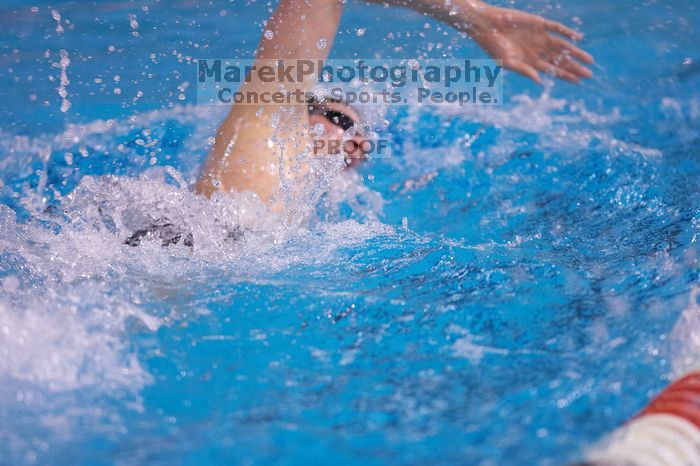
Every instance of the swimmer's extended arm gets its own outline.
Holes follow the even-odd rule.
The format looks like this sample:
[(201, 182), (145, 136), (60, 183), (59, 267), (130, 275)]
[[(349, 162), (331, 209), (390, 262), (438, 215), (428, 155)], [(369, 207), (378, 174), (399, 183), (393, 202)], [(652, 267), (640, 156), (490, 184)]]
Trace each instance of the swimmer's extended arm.
[[(273, 205), (280, 208), (281, 180), (304, 177), (307, 167), (297, 159), (308, 147), (309, 141), (307, 109), (305, 105), (288, 106), (278, 105), (234, 105), (217, 132), (214, 143), (195, 188), (197, 192), (209, 195), (216, 191), (251, 191), (267, 202), (274, 200)], [(539, 81), (538, 69), (575, 82), (591, 72), (573, 59), (592, 64), (592, 57), (565, 40), (549, 34), (555, 32), (574, 40), (580, 38), (578, 33), (558, 23), (515, 10), (492, 7), (479, 0), (370, 0), (374, 2), (408, 7), (439, 20), (469, 34), (493, 57), (503, 59), (505, 66)], [(325, 59), (337, 32), (344, 0), (281, 0), (268, 22), (257, 51), (255, 65), (259, 67), (280, 58)], [(279, 83), (262, 82), (255, 78), (244, 82), (238, 90), (243, 94), (262, 94), (277, 91)], [(310, 75), (307, 80), (299, 83), (285, 83), (285, 92), (309, 91), (315, 83)]]
[[(196, 185), (195, 191), (209, 195), (218, 190), (229, 191), (253, 191), (265, 202), (275, 199), (279, 208), (280, 180), (304, 175), (305, 167), (297, 161), (297, 156), (305, 150), (309, 140), (307, 110), (305, 105), (245, 105), (235, 104), (218, 130), (214, 144), (206, 161), (203, 173)], [(336, 34), (342, 11), (342, 0), (280, 0), (277, 8), (269, 19), (259, 43), (254, 65), (276, 64), (276, 59), (293, 58), (314, 60), (326, 58)], [(243, 83), (238, 90), (243, 94), (250, 93), (261, 95), (279, 90), (279, 82), (261, 82), (254, 73), (252, 81)], [(286, 92), (309, 92), (315, 83), (313, 76), (301, 82), (295, 83), (284, 82)]]
[(371, 3), (378, 3), (389, 5), (403, 6), (441, 21), (460, 31), (467, 33), (488, 53), (494, 58), (503, 60), (505, 67), (529, 77), (539, 83), (541, 81), (538, 70), (577, 84), (581, 78), (588, 78), (592, 75), (591, 71), (580, 63), (593, 64), (592, 56), (561, 37), (551, 34), (555, 33), (574, 41), (582, 39), (581, 34), (560, 23), (517, 10), (495, 7), (478, 0), (453, 0), (449, 2), (444, 0), (365, 0)]

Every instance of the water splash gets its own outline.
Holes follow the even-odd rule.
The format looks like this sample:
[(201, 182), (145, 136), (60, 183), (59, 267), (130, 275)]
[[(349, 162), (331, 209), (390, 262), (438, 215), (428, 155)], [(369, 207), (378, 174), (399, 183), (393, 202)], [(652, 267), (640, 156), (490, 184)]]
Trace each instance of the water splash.
[(675, 377), (679, 377), (688, 372), (700, 370), (700, 304), (698, 304), (698, 297), (700, 297), (700, 286), (693, 286), (688, 295), (688, 303), (686, 308), (682, 312), (671, 333), (671, 337), (675, 352), (673, 365)]
[(61, 49), (59, 53), (60, 59), (56, 66), (60, 67), (59, 86), (57, 89), (58, 93), (61, 98), (60, 112), (66, 113), (71, 108), (71, 103), (68, 99), (67, 87), (70, 83), (67, 75), (67, 71), (70, 61), (68, 53), (65, 49)]
[(52, 18), (56, 21), (56, 27), (55, 29), (56, 33), (60, 35), (63, 34), (64, 30), (63, 26), (61, 24), (61, 15), (57, 10), (51, 9), (51, 14)]

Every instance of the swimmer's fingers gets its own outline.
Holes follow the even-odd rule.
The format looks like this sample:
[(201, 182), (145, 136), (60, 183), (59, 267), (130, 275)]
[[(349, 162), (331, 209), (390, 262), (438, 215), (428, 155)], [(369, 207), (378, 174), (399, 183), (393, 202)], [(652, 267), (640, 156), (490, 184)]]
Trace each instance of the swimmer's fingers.
[(576, 41), (580, 41), (584, 35), (562, 24), (554, 21), (548, 20), (544, 20), (544, 25), (546, 30), (560, 34), (572, 40)]
[(580, 81), (579, 77), (575, 74), (557, 65), (544, 60), (539, 59), (536, 64), (536, 68), (539, 70), (573, 83), (579, 83)]
[(558, 68), (563, 69), (580, 77), (585, 78), (589, 78), (593, 75), (592, 71), (575, 61), (571, 57), (567, 52), (563, 54), (559, 55), (552, 59), (548, 60), (549, 62), (554, 64)]
[(514, 61), (508, 62), (507, 60), (505, 64), (507, 68), (508, 68), (523, 75), (528, 77), (537, 83), (541, 85), (541, 78), (539, 74), (536, 69), (524, 62), (520, 61)]
[(570, 43), (558, 37), (550, 36), (550, 40), (552, 45), (557, 49), (563, 52), (567, 52), (577, 59), (584, 63), (590, 64), (594, 64), (594, 59), (590, 54)]

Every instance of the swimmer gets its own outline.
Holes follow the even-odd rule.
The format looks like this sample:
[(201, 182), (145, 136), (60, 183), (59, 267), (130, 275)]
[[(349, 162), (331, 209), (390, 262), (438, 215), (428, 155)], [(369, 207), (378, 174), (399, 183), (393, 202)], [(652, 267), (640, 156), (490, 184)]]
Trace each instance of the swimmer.
[[(262, 108), (256, 105), (234, 105), (217, 132), (214, 144), (206, 160), (202, 174), (195, 187), (196, 191), (209, 196), (216, 191), (251, 191), (276, 210), (281, 210), (280, 198), (282, 179), (297, 180), (301, 185), (309, 167), (300, 162), (298, 155), (309, 151), (310, 147), (339, 147), (347, 167), (355, 167), (364, 159), (360, 115), (352, 107), (337, 99), (310, 99), (304, 105), (266, 105)], [(455, 0), (448, 2), (441, 0), (379, 0), (371, 3), (406, 7), (433, 18), (469, 35), (493, 58), (502, 59), (505, 67), (541, 83), (540, 71), (574, 83), (593, 74), (584, 64), (593, 64), (593, 57), (570, 42), (581, 40), (581, 34), (559, 23), (517, 10), (494, 7), (479, 0)], [(325, 60), (335, 37), (343, 10), (344, 0), (282, 0), (269, 19), (255, 55), (255, 65), (275, 64), (279, 59)], [(278, 91), (279, 82), (264, 82), (253, 74), (250, 80), (241, 84), (240, 93), (259, 93)], [(307, 95), (317, 83), (311, 77), (292, 84), (286, 91)], [(348, 138), (355, 144), (346, 144)], [(328, 144), (318, 144), (319, 139)]]

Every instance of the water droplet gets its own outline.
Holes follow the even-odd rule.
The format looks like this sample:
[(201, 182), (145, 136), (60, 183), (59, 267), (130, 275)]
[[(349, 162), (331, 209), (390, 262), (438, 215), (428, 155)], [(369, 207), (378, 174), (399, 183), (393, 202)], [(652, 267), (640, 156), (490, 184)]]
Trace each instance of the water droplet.
[(274, 33), (270, 30), (266, 30), (264, 33), (264, 37), (269, 40), (273, 39), (274, 35)]
[(312, 134), (318, 137), (319, 137), (325, 134), (325, 127), (320, 123), (316, 123), (312, 128)]
[(57, 89), (58, 93), (62, 100), (60, 111), (64, 113), (70, 109), (71, 105), (70, 101), (67, 99), (68, 93), (66, 88), (70, 82), (68, 78), (67, 71), (68, 67), (71, 62), (69, 58), (67, 50), (62, 49), (59, 54), (60, 56), (60, 60), (58, 64), (60, 68), (60, 83)]
[(322, 38), (318, 40), (316, 45), (318, 49), (324, 49), (326, 48), (328, 44), (328, 40), (324, 38)]
[(366, 28), (358, 28), (356, 31), (356, 35), (359, 37), (361, 37), (365, 34), (366, 30)]
[(139, 28), (139, 24), (135, 15), (133, 14), (129, 14), (128, 16), (131, 29), (132, 29), (132, 35), (136, 37), (140, 36), (137, 30)]
[(131, 30), (135, 30), (139, 28), (139, 24), (137, 20), (136, 16), (137, 15), (131, 14), (128, 15), (130, 26), (133, 29)]
[(61, 17), (60, 13), (56, 10), (51, 10), (51, 14), (53, 19), (57, 22), (56, 29), (55, 29), (58, 34), (63, 34), (64, 30), (61, 24)]

